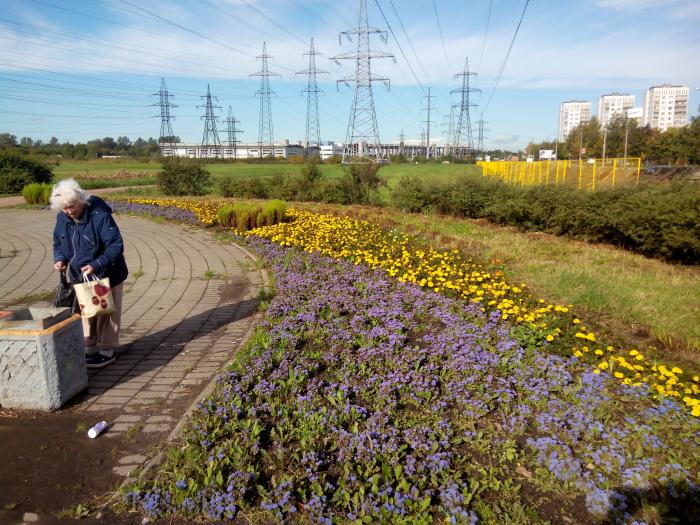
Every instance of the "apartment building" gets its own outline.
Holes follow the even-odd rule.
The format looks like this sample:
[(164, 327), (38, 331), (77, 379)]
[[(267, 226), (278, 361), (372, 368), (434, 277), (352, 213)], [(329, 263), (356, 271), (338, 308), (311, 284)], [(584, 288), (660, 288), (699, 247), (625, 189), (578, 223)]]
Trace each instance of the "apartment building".
[(601, 127), (607, 127), (616, 115), (625, 115), (629, 109), (633, 108), (635, 103), (635, 96), (627, 94), (611, 93), (600, 97), (598, 101), (598, 117)]
[(653, 86), (647, 90), (644, 103), (643, 125), (648, 125), (653, 128), (665, 131), (669, 128), (674, 127), (681, 127), (686, 125), (688, 120), (688, 111), (689, 87), (685, 86), (672, 86), (668, 84), (660, 86)]
[(558, 141), (562, 142), (566, 140), (570, 132), (581, 123), (588, 122), (591, 117), (591, 103), (586, 101), (567, 101), (562, 103), (560, 107)]

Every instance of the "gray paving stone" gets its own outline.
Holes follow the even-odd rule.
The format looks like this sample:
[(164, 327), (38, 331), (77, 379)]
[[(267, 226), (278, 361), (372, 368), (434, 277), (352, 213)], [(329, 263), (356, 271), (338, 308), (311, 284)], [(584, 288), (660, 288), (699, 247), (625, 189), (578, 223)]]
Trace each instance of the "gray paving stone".
[[(116, 215), (125, 243), (125, 255), (132, 274), (125, 283), (121, 338), (117, 361), (105, 369), (90, 372), (87, 400), (67, 410), (83, 411), (101, 419), (111, 419), (111, 426), (100, 438), (115, 440), (135, 424), (144, 421), (143, 431), (155, 434), (170, 432), (183, 413), (182, 406), (192, 400), (235, 352), (255, 318), (248, 315), (255, 307), (254, 299), (239, 307), (221, 294), (223, 284), (240, 286), (238, 297), (256, 299), (261, 277), (242, 250), (234, 245), (215, 242), (209, 233), (193, 228), (187, 229), (171, 224), (159, 224), (139, 218)], [(0, 261), (0, 307), (14, 297), (51, 291), (55, 286), (56, 276), (52, 270), (51, 237), (55, 216), (54, 212), (0, 208), (0, 246), (10, 245), (19, 251), (16, 256)], [(115, 471), (122, 477), (137, 469), (143, 459), (121, 457)], [(204, 280), (200, 277), (209, 269), (227, 277), (223, 279)], [(132, 273), (139, 268), (144, 274), (135, 280)], [(29, 280), (22, 277), (22, 272), (30, 272), (34, 277)]]

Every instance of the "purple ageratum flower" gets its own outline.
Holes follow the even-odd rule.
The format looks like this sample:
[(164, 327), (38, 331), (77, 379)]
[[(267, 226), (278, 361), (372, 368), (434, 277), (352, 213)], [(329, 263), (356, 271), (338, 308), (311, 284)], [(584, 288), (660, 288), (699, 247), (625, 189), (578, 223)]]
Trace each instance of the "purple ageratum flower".
[(597, 517), (605, 517), (609, 515), (617, 514), (626, 509), (626, 504), (624, 496), (614, 491), (595, 488), (586, 494), (585, 503), (587, 510), (593, 515)]

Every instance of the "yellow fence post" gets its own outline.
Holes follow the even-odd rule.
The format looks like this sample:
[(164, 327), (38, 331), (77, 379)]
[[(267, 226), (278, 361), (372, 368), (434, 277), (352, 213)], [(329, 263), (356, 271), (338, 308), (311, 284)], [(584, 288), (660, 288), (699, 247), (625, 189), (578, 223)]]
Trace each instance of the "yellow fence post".
[(592, 183), (592, 191), (595, 192), (596, 184), (596, 164), (595, 159), (593, 164)]
[(582, 172), (583, 166), (582, 159), (579, 159), (579, 172), (578, 185), (578, 189), (581, 189), (582, 185)]
[(550, 174), (551, 166), (551, 160), (547, 160), (546, 180), (546, 184), (548, 187)]
[(558, 187), (559, 179), (559, 161), (557, 160), (555, 160), (555, 166), (556, 164), (555, 171), (555, 185), (557, 185)]
[(639, 182), (640, 173), (641, 165), (641, 158), (640, 156), (637, 160), (637, 185)]
[(612, 182), (612, 187), (614, 190), (615, 186), (616, 170), (617, 164), (617, 158), (613, 159), (613, 163)]

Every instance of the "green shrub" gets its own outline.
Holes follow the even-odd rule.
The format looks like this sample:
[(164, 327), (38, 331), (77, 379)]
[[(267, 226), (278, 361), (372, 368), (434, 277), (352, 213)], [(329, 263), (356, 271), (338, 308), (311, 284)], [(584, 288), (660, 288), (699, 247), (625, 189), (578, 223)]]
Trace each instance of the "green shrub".
[(391, 193), (391, 201), (394, 207), (398, 208), (405, 212), (423, 212), (430, 204), (426, 186), (422, 181), (417, 178), (409, 176), (401, 179)]
[(23, 188), (22, 195), (25, 200), (28, 204), (33, 204), (48, 205), (52, 189), (52, 185), (43, 183), (30, 183)]
[(352, 204), (366, 204), (370, 202), (370, 194), (378, 189), (381, 184), (386, 184), (378, 174), (381, 165), (373, 162), (351, 164), (346, 167), (344, 175), (340, 179), (340, 185), (341, 191), (345, 192), (348, 202)]
[(52, 170), (44, 164), (38, 161), (10, 152), (5, 152), (0, 154), (0, 194), (17, 194), (21, 193), (26, 185), (33, 183), (51, 183), (53, 176)]
[(410, 177), (402, 178), (391, 193), (392, 203), (403, 211), (421, 212), (430, 210), (473, 219), (485, 218), (497, 224), (513, 226), (525, 231), (535, 230), (592, 242), (610, 243), (645, 255), (688, 264), (698, 264), (700, 260), (700, 185), (680, 182), (642, 185), (631, 188), (593, 192), (581, 191), (569, 186), (529, 186), (524, 188), (481, 177), (465, 177), (448, 183), (427, 183)]
[(201, 165), (199, 161), (190, 159), (183, 159), (176, 157), (169, 157), (162, 160), (162, 171), (157, 174), (157, 187), (167, 195), (203, 195), (208, 192), (211, 181), (210, 173)]

